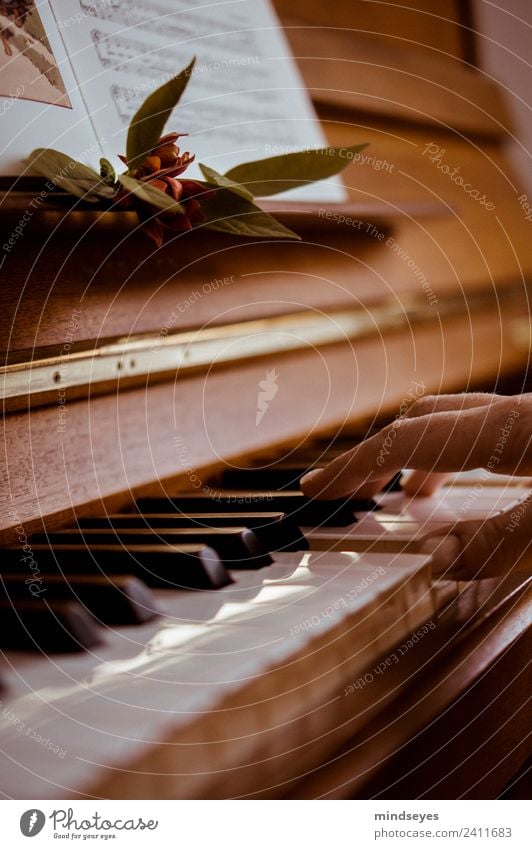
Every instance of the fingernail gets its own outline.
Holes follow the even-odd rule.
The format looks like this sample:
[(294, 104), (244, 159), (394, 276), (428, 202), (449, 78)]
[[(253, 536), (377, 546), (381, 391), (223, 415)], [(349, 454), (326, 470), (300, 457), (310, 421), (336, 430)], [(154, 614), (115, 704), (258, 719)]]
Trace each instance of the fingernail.
[(419, 548), (420, 553), (431, 554), (432, 569), (434, 574), (439, 575), (449, 570), (454, 570), (457, 568), (461, 550), (461, 543), (459, 537), (452, 535), (429, 537), (423, 540)]
[(303, 476), (300, 480), (300, 484), (305, 485), (303, 484), (310, 483), (316, 477), (320, 475), (322, 470), (320, 469), (314, 469)]

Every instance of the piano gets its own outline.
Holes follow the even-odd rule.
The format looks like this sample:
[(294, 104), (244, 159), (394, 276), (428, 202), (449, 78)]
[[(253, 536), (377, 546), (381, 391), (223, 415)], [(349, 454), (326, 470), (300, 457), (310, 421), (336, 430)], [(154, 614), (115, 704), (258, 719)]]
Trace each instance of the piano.
[[(154, 798), (496, 798), (507, 793), (529, 758), (529, 715), (530, 591), (526, 568), (509, 578), (460, 583), (435, 576), (419, 538), (429, 530), (464, 518), (464, 506), (482, 480), (474, 508), (480, 518), (524, 503), (532, 482), (462, 472), (431, 498), (408, 500), (396, 479), (371, 501), (310, 502), (297, 491), (300, 475), (381, 427), (423, 394), (470, 390), (525, 391), (530, 350), (528, 274), (532, 265), (528, 229), (504, 146), (513, 129), (501, 90), (478, 66), (469, 3), (444, 2), (437, 27), (426, 3), (391, 5), (384, 21), (364, 2), (275, 3), (326, 134), (337, 147), (369, 140), (367, 154), (344, 172), (350, 202), (333, 207), (272, 200), (269, 207), (302, 236), (300, 243), (257, 242), (194, 231), (153, 252), (132, 228), (129, 213), (93, 212), (44, 201), (32, 215), (23, 249), (6, 256), (2, 266), (3, 414), (0, 605), (0, 791), (5, 799)], [(2, 226), (9, 233), (34, 197), (30, 189), (4, 193), (0, 207)]]

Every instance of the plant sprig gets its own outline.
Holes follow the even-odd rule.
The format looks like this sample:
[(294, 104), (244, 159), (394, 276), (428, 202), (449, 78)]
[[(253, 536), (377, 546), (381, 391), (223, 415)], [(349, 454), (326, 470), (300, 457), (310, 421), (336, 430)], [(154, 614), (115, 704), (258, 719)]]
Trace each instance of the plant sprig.
[(118, 175), (111, 162), (104, 158), (100, 159), (100, 173), (60, 152), (49, 148), (38, 148), (32, 152), (30, 162), (33, 171), (51, 181), (62, 190), (92, 204), (111, 208), (116, 207), (135, 208), (147, 232), (160, 245), (166, 230), (187, 230), (199, 226), (208, 229), (240, 236), (259, 238), (298, 239), (297, 235), (260, 207), (255, 198), (270, 196), (337, 175), (367, 145), (363, 144), (341, 148), (309, 149), (249, 162), (236, 166), (221, 174), (206, 164), (198, 163), (204, 180), (180, 179), (180, 175), (195, 158), (188, 153), (182, 154), (176, 143), (178, 133), (162, 136), (166, 122), (179, 102), (191, 78), (195, 62), (195, 57), (181, 72), (151, 93), (133, 116), (127, 132), (125, 162), (128, 169)]

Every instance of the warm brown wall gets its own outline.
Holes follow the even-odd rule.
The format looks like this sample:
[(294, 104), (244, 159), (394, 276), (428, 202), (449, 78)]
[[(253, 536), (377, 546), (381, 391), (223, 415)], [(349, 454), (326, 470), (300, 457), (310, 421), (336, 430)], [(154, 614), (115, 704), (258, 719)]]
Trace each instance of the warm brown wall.
[(504, 86), (506, 101), (514, 119), (516, 139), (510, 147), (509, 152), (524, 189), (532, 199), (532, 171), (531, 167), (532, 151), (532, 3), (528, 0), (475, 0), (474, 11), (481, 66)]
[(461, 57), (463, 53), (462, 33), (458, 24), (461, 18), (464, 0), (388, 0), (384, 3), (379, 0), (335, 0), (331, 3), (326, 0), (273, 0), (278, 13), (285, 23), (288, 19), (298, 19), (315, 25), (332, 27), (349, 28), (364, 36), (387, 36), (395, 45), (402, 39), (411, 48), (422, 50), (428, 48), (432, 53), (435, 49), (451, 56)]

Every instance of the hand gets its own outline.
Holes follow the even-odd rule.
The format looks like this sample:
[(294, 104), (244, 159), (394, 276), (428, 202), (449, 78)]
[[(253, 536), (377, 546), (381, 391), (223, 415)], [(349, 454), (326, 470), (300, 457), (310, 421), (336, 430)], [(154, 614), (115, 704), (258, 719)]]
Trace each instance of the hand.
[[(532, 393), (509, 397), (482, 393), (425, 397), (415, 402), (404, 416), (333, 461), (324, 469), (314, 470), (302, 479), (301, 486), (305, 494), (320, 499), (345, 497), (353, 494), (367, 497), (375, 493), (396, 473), (405, 467), (415, 470), (403, 487), (407, 494), (415, 496), (432, 494), (452, 472), (478, 468), (511, 475), (532, 475)], [(522, 566), (531, 544), (532, 528), (532, 495), (523, 505), (484, 521), (461, 522), (440, 532), (445, 541), (440, 540), (433, 559), (436, 569), (458, 579), (493, 576)], [(433, 538), (427, 536), (427, 548), (434, 545)]]

